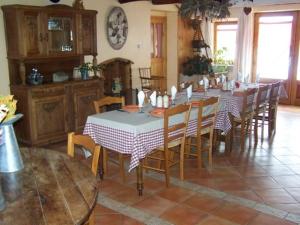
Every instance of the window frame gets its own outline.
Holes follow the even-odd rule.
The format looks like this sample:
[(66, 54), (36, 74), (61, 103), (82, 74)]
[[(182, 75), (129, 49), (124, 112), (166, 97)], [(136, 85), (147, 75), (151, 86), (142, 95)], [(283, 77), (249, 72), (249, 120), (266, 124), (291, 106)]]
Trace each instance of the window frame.
[[(220, 25), (236, 25), (238, 26), (238, 20), (234, 20), (230, 21), (222, 21), (214, 22), (214, 32), (213, 53), (214, 53), (214, 55), (217, 50), (217, 41), (218, 39), (217, 35), (218, 37), (217, 32), (217, 26)], [(236, 37), (237, 37), (238, 27), (237, 27), (236, 33)], [(234, 58), (233, 60), (235, 60)]]

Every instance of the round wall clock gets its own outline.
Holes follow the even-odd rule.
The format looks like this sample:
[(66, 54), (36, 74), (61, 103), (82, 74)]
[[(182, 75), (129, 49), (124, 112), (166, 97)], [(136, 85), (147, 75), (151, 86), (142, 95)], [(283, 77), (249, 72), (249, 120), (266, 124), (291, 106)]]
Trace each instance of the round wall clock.
[(122, 8), (118, 7), (114, 7), (110, 12), (108, 17), (107, 24), (107, 35), (108, 41), (110, 45), (113, 49), (117, 50), (121, 49), (124, 45), (127, 39), (128, 31), (128, 22), (125, 13)]

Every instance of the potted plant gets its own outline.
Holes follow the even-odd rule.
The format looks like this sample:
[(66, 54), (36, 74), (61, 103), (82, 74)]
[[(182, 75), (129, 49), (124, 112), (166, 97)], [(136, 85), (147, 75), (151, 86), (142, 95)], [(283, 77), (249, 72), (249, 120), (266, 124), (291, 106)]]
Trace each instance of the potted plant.
[(107, 67), (106, 66), (102, 64), (96, 64), (98, 65), (94, 65), (93, 64), (92, 69), (94, 72), (94, 73), (96, 77), (97, 73), (100, 78), (102, 75), (103, 70)]
[(227, 54), (228, 50), (226, 47), (221, 48), (223, 49), (218, 49), (215, 53), (214, 55), (212, 68), (214, 73), (227, 73), (230, 67), (234, 64), (233, 60), (226, 59)]

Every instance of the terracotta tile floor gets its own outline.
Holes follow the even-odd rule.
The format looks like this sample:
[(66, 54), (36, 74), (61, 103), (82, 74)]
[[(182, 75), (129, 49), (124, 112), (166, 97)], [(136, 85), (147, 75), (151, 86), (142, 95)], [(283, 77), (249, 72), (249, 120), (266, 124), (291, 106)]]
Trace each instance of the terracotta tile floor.
[[(263, 143), (259, 143), (256, 148), (252, 147), (242, 152), (236, 147), (229, 153), (224, 151), (223, 143), (214, 153), (213, 160), (213, 168), (209, 170), (207, 168), (197, 169), (194, 160), (187, 160), (185, 164), (185, 181), (181, 182), (177, 179), (179, 173), (175, 167), (172, 171), (173, 180), (169, 189), (165, 188), (164, 177), (155, 173), (144, 173), (144, 197), (137, 197), (134, 171), (127, 175), (127, 180), (124, 184), (120, 178), (118, 169), (114, 164), (109, 164), (109, 168), (104, 180), (99, 182), (99, 202), (96, 207), (96, 224), (113, 225), (145, 224), (212, 225), (232, 225), (236, 224), (259, 225), (281, 225), (300, 224), (300, 150), (299, 145), (300, 107), (294, 107), (280, 106), (278, 113), (277, 126), (277, 132), (273, 140), (268, 140), (266, 128)], [(237, 140), (235, 146), (240, 146)]]

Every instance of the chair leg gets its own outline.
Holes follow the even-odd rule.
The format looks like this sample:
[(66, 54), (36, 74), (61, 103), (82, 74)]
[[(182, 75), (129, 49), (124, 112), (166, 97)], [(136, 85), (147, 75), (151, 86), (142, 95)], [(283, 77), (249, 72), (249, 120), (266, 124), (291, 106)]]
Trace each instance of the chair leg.
[(209, 135), (209, 146), (208, 153), (209, 167), (212, 168), (212, 153), (213, 141), (213, 137), (214, 131), (212, 128)]
[(254, 121), (255, 119), (254, 131), (254, 135), (255, 145), (257, 145), (258, 141), (258, 117), (257, 119), (258, 113), (256, 117), (255, 115)]
[(179, 158), (180, 162), (179, 160), (180, 168), (180, 179), (183, 180), (184, 180), (184, 153), (185, 149), (183, 144), (181, 147), (180, 145), (180, 160)]
[(199, 169), (202, 168), (202, 148), (201, 135), (198, 135), (200, 136), (196, 138), (196, 143), (197, 141), (196, 145), (197, 151), (197, 165)]
[(241, 140), (240, 147), (241, 145), (241, 150), (244, 151), (245, 147), (245, 127), (246, 123), (245, 125), (246, 121), (244, 120), (242, 120), (241, 123), (241, 135), (240, 142)]
[(273, 116), (273, 110), (271, 109), (269, 109), (268, 122), (268, 132), (269, 140), (272, 136), (272, 130)]
[(169, 177), (169, 151), (170, 150), (166, 149), (164, 151), (165, 157), (165, 161), (164, 159), (165, 163), (165, 173), (166, 187), (169, 187), (169, 182), (170, 184)]
[(265, 109), (264, 109), (262, 117), (261, 130), (261, 143), (263, 143), (264, 136), (264, 132), (265, 118)]
[(88, 225), (94, 225), (95, 224), (95, 220), (94, 211), (91, 212), (93, 213), (91, 213), (88, 221)]
[(107, 170), (109, 169), (107, 167), (108, 155), (107, 151), (104, 147), (103, 149), (103, 166), (104, 174), (107, 174)]
[(253, 117), (251, 116), (249, 120), (249, 150), (252, 144), (252, 123)]
[(118, 155), (120, 170), (120, 175), (122, 179), (123, 183), (126, 182), (125, 170), (124, 165), (124, 158), (123, 154), (119, 153)]

